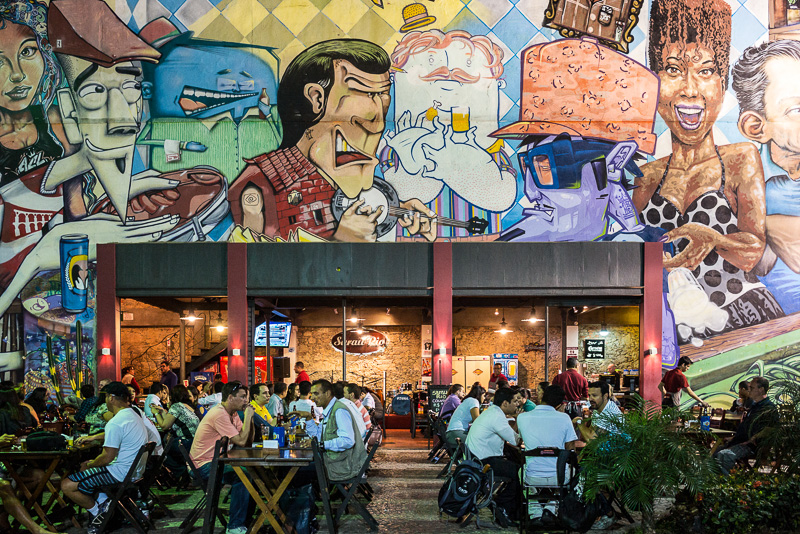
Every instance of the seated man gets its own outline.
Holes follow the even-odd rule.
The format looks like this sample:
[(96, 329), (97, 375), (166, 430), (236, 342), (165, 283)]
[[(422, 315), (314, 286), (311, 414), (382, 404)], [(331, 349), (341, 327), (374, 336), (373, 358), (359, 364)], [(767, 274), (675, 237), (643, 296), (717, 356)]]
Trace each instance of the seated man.
[(286, 383), (282, 382), (277, 382), (274, 386), (273, 394), (269, 399), (267, 406), (267, 409), (275, 418), (284, 416), (284, 400), (288, 392), (288, 387)]
[[(355, 390), (350, 388), (352, 387), (358, 388), (358, 385), (346, 383), (342, 385), (342, 395), (339, 399), (350, 411), (355, 421), (359, 431), (359, 435), (363, 443), (368, 430), (364, 416), (360, 408), (356, 403), (354, 399), (358, 399), (358, 397), (352, 394)], [(336, 389), (336, 385), (334, 385), (334, 389)]]
[(201, 406), (208, 410), (212, 407), (221, 403), (222, 401), (222, 390), (225, 384), (219, 380), (214, 382), (205, 384), (207, 385), (203, 387), (203, 394), (197, 401), (198, 406)]
[(727, 476), (737, 460), (755, 457), (757, 450), (757, 441), (769, 427), (774, 426), (778, 420), (778, 413), (774, 403), (766, 396), (769, 388), (769, 381), (762, 377), (755, 377), (750, 382), (748, 394), (753, 403), (751, 407), (740, 423), (733, 437), (728, 439), (722, 447), (715, 452), (713, 456), (717, 461), (723, 474)]
[[(0, 510), (0, 530), (6, 531), (10, 531), (10, 527), (7, 516), (9, 515), (16, 520), (30, 532), (34, 534), (54, 534), (45, 528), (37, 524), (31, 517), (18, 498), (10, 481), (6, 479), (6, 475), (2, 465), (0, 465), (0, 503), (2, 503), (4, 510)], [(25, 479), (26, 486), (30, 488), (37, 486), (44, 474), (40, 469), (31, 470), (27, 473), (23, 472), (20, 473)], [(0, 449), (10, 448), (14, 444), (16, 437), (10, 434), (0, 435)]]
[[(221, 392), (222, 402), (209, 410), (198, 426), (191, 448), (190, 456), (203, 480), (208, 480), (216, 442), (224, 437), (228, 437), (231, 446), (249, 447), (252, 443), (254, 432), (253, 419), (254, 411), (248, 400), (248, 388), (236, 380), (225, 384)], [(252, 501), (247, 490), (231, 466), (225, 465), (222, 475), (222, 483), (231, 484), (230, 515), (227, 528), (227, 534), (246, 534), (248, 513)], [(241, 421), (237, 412), (244, 409), (244, 422)]]
[[(565, 412), (565, 393), (561, 387), (552, 385), (545, 389), (541, 403), (535, 410), (521, 414), (517, 418), (518, 429), (527, 450), (545, 447), (552, 447), (562, 449), (573, 449), (578, 439), (569, 416)], [(525, 477), (525, 484), (533, 486), (557, 486), (556, 458), (528, 458), (526, 462)]]
[(289, 408), (289, 412), (301, 411), (305, 411), (313, 414), (315, 421), (318, 420), (317, 413), (318, 412), (317, 407), (310, 398), (311, 389), (312, 385), (310, 381), (304, 381), (299, 383), (298, 388), (299, 397), (290, 403)]
[(69, 417), (72, 421), (81, 423), (85, 421), (85, 418), (96, 405), (98, 398), (94, 393), (94, 386), (91, 384), (85, 384), (80, 387), (81, 396), (83, 400), (78, 410), (74, 415)]
[(319, 423), (314, 422), (312, 413), (303, 411), (295, 413), (306, 419), (306, 432), (311, 437), (316, 437), (320, 443), (325, 457), (325, 464), (328, 478), (333, 481), (347, 480), (356, 476), (365, 462), (367, 454), (362, 440), (358, 439), (359, 430), (356, 424), (356, 419), (342, 402), (334, 396), (334, 387), (328, 380), (321, 379), (313, 382), (310, 395), (312, 400), (317, 406), (324, 407), (322, 418)]
[[(123, 481), (141, 447), (148, 442), (148, 432), (141, 413), (131, 408), (129, 391), (126, 385), (121, 382), (113, 382), (104, 387), (107, 408), (114, 415), (105, 427), (103, 450), (99, 456), (81, 464), (81, 470), (62, 480), (61, 488), (65, 496), (80, 506), (88, 510), (92, 516), (87, 529), (90, 534), (97, 532), (102, 523), (109, 504), (108, 497), (101, 492), (94, 498), (100, 487), (118, 484)], [(141, 477), (146, 461), (144, 457), (137, 468), (137, 477)]]
[(515, 447), (519, 442), (519, 436), (509, 424), (508, 418), (516, 416), (523, 401), (521, 395), (510, 388), (504, 387), (497, 390), (493, 398), (493, 405), (484, 410), (472, 424), (466, 438), (466, 448), (484, 464), (491, 465), (494, 475), (510, 479), (503, 490), (495, 495), (495, 519), (502, 528), (512, 525), (517, 516), (518, 508), (519, 476), (519, 464), (504, 457), (504, 448), (506, 441)]
[(152, 410), (152, 406), (154, 405), (160, 408), (168, 409), (164, 404), (169, 396), (169, 391), (167, 387), (159, 383), (154, 382), (150, 388), (144, 404), (144, 408), (145, 416), (152, 421), (155, 422), (155, 417)]
[(611, 400), (609, 384), (603, 381), (598, 381), (590, 384), (588, 389), (589, 395), (590, 406), (592, 410), (591, 422), (591, 426), (585, 424), (581, 417), (576, 417), (573, 421), (576, 425), (581, 435), (582, 440), (588, 442), (595, 438), (598, 432), (615, 432), (617, 427), (618, 419), (623, 416), (617, 404)]

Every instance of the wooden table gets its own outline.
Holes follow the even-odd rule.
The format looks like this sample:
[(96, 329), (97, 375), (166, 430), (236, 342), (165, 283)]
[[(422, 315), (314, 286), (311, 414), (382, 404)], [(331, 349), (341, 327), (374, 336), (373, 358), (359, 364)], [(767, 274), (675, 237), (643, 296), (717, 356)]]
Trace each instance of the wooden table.
[[(289, 448), (273, 449), (251, 448), (235, 448), (219, 459), (222, 466), (230, 465), (247, 489), (261, 511), (260, 515), (249, 529), (249, 534), (257, 533), (266, 520), (278, 534), (285, 534), (286, 517), (277, 504), (279, 500), (300, 468), (311, 465), (313, 458), (312, 450), (308, 448)], [(289, 467), (282, 479), (277, 471), (278, 467)], [(252, 474), (252, 480), (248, 477), (243, 468)]]
[[(8, 472), (12, 479), (16, 481), (18, 489), (22, 492), (24, 499), (23, 506), (29, 510), (34, 510), (41, 521), (45, 523), (51, 531), (55, 531), (55, 527), (47, 517), (47, 513), (56, 501), (63, 506), (68, 506), (61, 493), (60, 488), (56, 488), (51, 481), (53, 473), (64, 474), (58, 469), (64, 461), (81, 453), (87, 449), (81, 448), (74, 448), (69, 450), (55, 451), (46, 451), (0, 450), (0, 461)], [(43, 478), (32, 492), (26, 487), (18, 470), (21, 464), (36, 462), (47, 463)], [(42, 506), (39, 502), (39, 498), (46, 488), (51, 492), (51, 498)], [(73, 515), (72, 522), (77, 527), (82, 526)]]

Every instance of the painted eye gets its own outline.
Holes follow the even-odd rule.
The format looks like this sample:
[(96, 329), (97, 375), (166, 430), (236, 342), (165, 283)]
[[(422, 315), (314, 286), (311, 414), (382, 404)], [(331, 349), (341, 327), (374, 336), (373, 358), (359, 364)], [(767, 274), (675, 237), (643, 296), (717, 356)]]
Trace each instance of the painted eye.
[(105, 104), (107, 96), (107, 90), (103, 85), (96, 83), (89, 83), (82, 85), (78, 92), (78, 97), (85, 108), (90, 109), (96, 109)]
[(466, 65), (469, 66), (471, 66), (472, 62), (471, 59), (467, 59), (466, 61)]
[(129, 104), (135, 103), (141, 98), (142, 88), (142, 84), (135, 80), (128, 80), (122, 84), (121, 89), (124, 97)]
[(429, 64), (433, 64), (434, 62), (435, 61), (433, 56), (430, 56), (428, 60), (429, 62)]
[(38, 48), (34, 46), (29, 46), (21, 50), (19, 54), (21, 58), (30, 58), (34, 56), (38, 53)]

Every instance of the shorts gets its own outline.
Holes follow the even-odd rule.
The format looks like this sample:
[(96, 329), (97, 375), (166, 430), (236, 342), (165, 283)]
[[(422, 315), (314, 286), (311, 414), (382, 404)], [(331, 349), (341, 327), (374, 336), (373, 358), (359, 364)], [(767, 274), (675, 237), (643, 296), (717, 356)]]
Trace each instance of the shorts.
[(68, 476), (69, 479), (78, 483), (78, 491), (89, 496), (93, 496), (102, 486), (112, 486), (120, 483), (120, 481), (116, 480), (110, 473), (106, 467), (97, 467), (81, 471)]

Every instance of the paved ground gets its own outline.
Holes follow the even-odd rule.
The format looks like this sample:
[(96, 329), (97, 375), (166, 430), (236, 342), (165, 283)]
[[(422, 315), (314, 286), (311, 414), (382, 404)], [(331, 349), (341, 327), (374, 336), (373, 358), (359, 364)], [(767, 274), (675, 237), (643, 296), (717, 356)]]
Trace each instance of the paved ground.
[[(375, 498), (368, 508), (381, 524), (378, 532), (396, 534), (424, 534), (429, 533), (444, 534), (476, 530), (474, 524), (465, 529), (444, 518), (439, 519), (437, 497), (443, 480), (435, 478), (442, 466), (427, 463), (426, 441), (418, 439), (414, 440), (392, 433), (386, 443), (378, 452), (369, 479), (376, 492)], [(179, 534), (178, 525), (201, 496), (199, 491), (169, 490), (159, 494), (162, 500), (177, 517), (173, 518), (155, 516), (158, 534)], [(339, 532), (345, 534), (367, 532), (364, 524), (358, 516), (346, 516)], [(638, 525), (626, 525), (616, 524), (614, 529), (602, 532), (625, 532)], [(123, 527), (115, 532), (122, 534), (135, 534), (135, 530), (129, 527)], [(86, 530), (73, 527), (66, 531), (72, 534), (82, 534)], [(659, 516), (666, 511), (667, 503), (660, 503)], [(325, 533), (324, 520), (320, 515), (320, 522)], [(217, 533), (223, 533), (222, 527), (218, 524)], [(485, 511), (483, 517), (489, 520), (489, 512)], [(200, 520), (194, 532), (199, 534)], [(268, 529), (262, 529), (262, 534), (267, 534)]]

